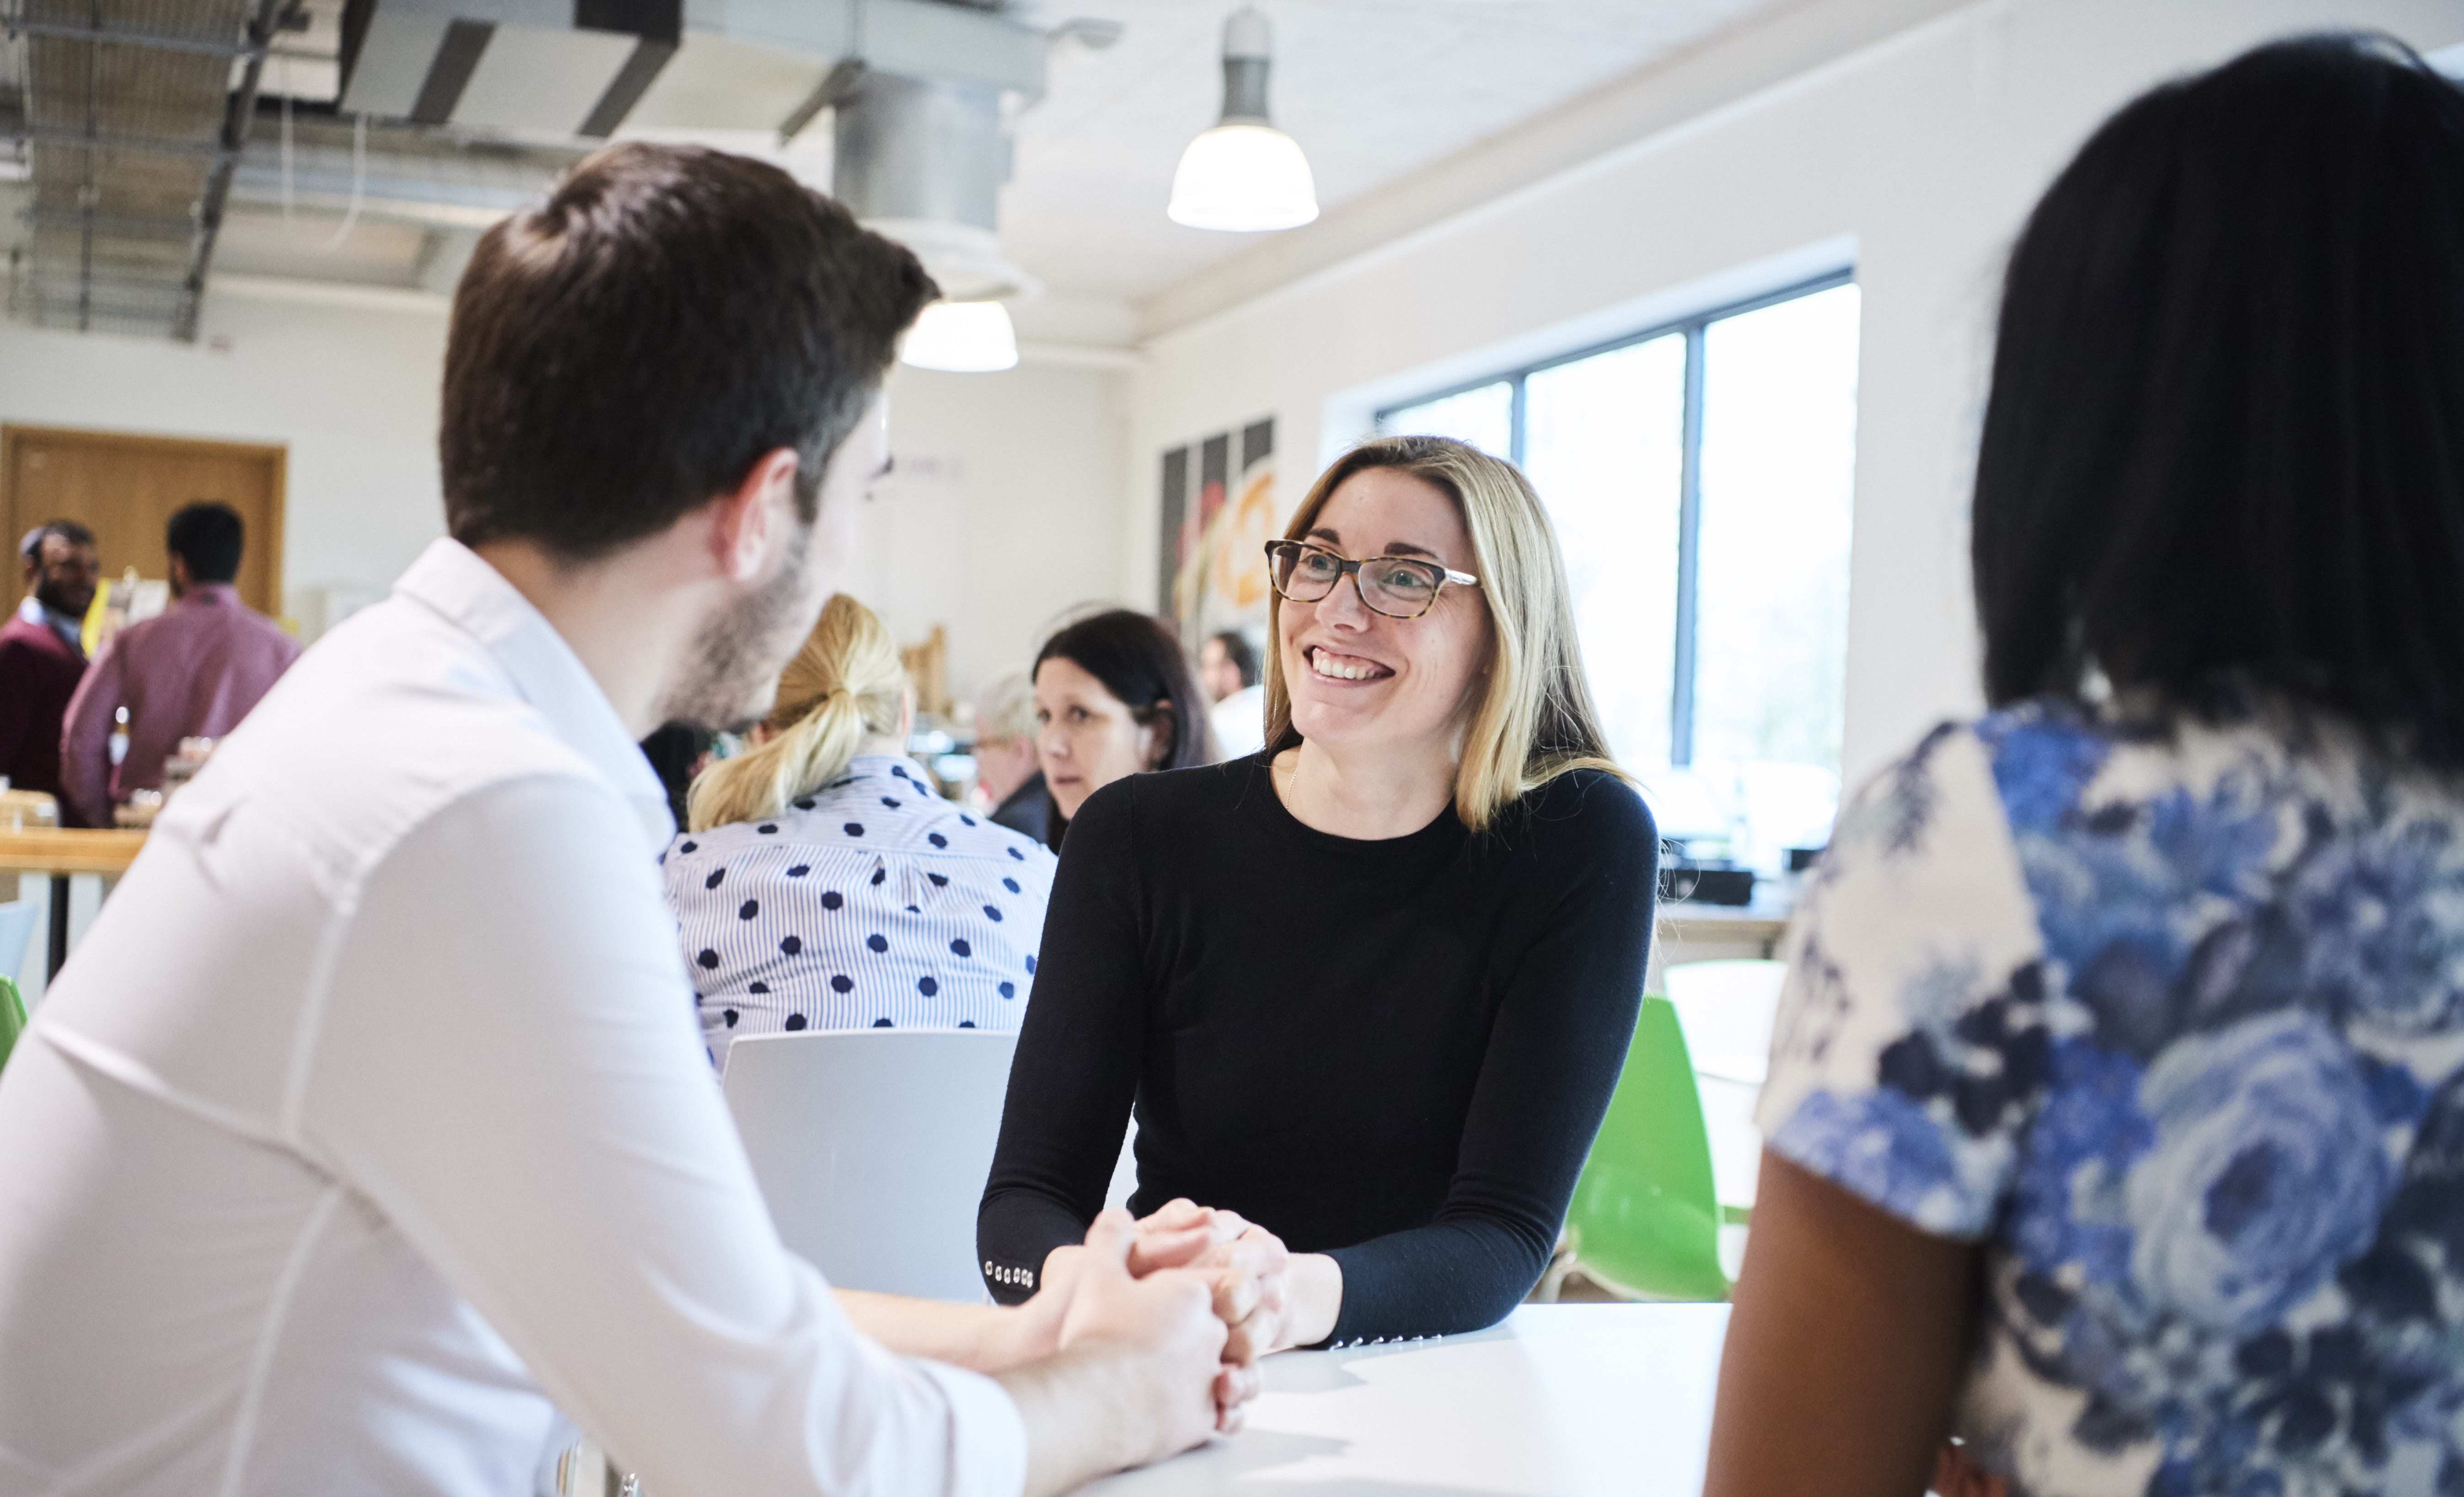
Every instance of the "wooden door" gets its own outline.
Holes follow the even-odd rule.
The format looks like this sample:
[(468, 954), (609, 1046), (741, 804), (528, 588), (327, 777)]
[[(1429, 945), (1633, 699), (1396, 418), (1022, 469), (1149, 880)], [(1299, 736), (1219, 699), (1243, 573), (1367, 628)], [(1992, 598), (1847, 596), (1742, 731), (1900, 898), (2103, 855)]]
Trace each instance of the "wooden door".
[[(240, 513), (246, 539), (235, 586), (244, 602), (269, 616), (280, 617), (286, 448), (50, 428), (0, 426), (0, 511), (10, 550), (32, 527), (54, 518), (75, 518), (96, 531), (103, 580), (118, 580), (132, 565), (143, 578), (167, 578), (165, 528), (172, 513), (194, 500), (220, 500)], [(23, 594), (19, 568), (12, 560), (6, 570), (5, 595), (11, 609)]]

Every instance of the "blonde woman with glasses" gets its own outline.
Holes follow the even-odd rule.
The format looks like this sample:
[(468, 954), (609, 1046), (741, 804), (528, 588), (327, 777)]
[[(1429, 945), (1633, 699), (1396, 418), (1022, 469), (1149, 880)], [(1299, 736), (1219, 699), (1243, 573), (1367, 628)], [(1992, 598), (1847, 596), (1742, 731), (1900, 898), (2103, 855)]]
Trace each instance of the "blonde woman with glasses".
[(1657, 836), (1644, 804), (1608, 758), (1584, 682), (1558, 547), (1536, 494), (1513, 466), (1448, 439), (1392, 436), (1356, 447), (1316, 481), (1284, 539), (1272, 542), (1266, 749), (1224, 764), (1129, 777), (1090, 796), (1073, 822), (1051, 904), (1040, 996), (1023, 1027), (979, 1225), (979, 1256), (996, 1297), (1020, 1301), (1081, 1242), (1098, 1210), (1135, 1101), (1138, 1212), (1156, 1226), (1209, 1222), (1221, 1240), (1208, 1258), (1235, 1361), (1290, 1347), (1469, 1332), (1494, 1323), (1528, 1293), (1547, 1264), (1577, 1175), (1616, 1083), (1637, 1014), (1653, 912)]
[(942, 799), (902, 755), (913, 701), (893, 637), (871, 610), (845, 594), (834, 596), (780, 681), (776, 705), (750, 753), (712, 764), (691, 787), (688, 830), (663, 856), (664, 882), (697, 994), (705, 1044), (722, 1071), (731, 1041), (743, 1035), (866, 1027), (1016, 1029), (1026, 1007), (1055, 859), (1044, 847)]

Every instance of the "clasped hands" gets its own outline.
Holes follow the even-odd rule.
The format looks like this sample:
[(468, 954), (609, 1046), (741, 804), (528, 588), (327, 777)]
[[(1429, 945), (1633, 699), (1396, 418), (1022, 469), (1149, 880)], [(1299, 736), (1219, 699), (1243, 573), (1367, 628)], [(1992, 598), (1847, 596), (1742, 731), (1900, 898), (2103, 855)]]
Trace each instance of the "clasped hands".
[(1136, 1286), (1172, 1287), (1185, 1306), (1202, 1289), (1221, 1337), (1214, 1390), (1217, 1430), (1227, 1434), (1241, 1427), (1244, 1407), (1264, 1386), (1258, 1358), (1300, 1343), (1293, 1278), (1294, 1258), (1277, 1236), (1231, 1212), (1177, 1200), (1133, 1224), (1122, 1212), (1106, 1212), (1091, 1228), (1086, 1244), (1055, 1248), (1044, 1265), (1038, 1292), (1024, 1307), (1030, 1335), (1064, 1350), (1085, 1337), (1126, 1329), (1131, 1315), (1122, 1278)]

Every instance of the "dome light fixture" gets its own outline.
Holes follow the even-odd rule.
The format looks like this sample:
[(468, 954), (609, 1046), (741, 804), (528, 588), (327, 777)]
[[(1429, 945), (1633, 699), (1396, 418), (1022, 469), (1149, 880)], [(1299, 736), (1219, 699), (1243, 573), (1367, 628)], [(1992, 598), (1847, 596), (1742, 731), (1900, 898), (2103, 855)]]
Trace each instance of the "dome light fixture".
[(1013, 325), (1005, 308), (1000, 300), (940, 301), (927, 305), (907, 336), (900, 353), (901, 362), (914, 367), (945, 372), (975, 373), (1005, 371), (1019, 364), (1019, 354)]
[(1298, 143), (1270, 123), (1267, 107), (1267, 84), (1271, 59), (1271, 35), (1265, 17), (1253, 6), (1243, 6), (1226, 20), (1223, 38), (1224, 100), (1220, 123), (1198, 136), (1185, 150), (1176, 173), (1167, 216), (1190, 228), (1250, 232), (1285, 230), (1312, 222), (1318, 215), (1312, 174)]
[(941, 298), (927, 305), (902, 343), (900, 362), (914, 367), (959, 373), (996, 372), (1012, 368), (1021, 361), (1006, 300), (1041, 294), (1042, 283), (1005, 257), (991, 230), (957, 221), (875, 216), (862, 220), (866, 227), (913, 250), (940, 289)]

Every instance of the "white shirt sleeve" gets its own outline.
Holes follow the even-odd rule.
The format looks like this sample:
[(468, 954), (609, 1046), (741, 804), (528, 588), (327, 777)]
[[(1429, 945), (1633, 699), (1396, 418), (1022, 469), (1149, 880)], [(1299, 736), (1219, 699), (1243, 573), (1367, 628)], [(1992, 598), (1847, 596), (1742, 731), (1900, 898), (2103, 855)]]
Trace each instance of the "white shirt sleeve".
[(655, 1491), (1015, 1497), (1024, 1484), (1024, 1427), (1004, 1390), (979, 1375), (892, 1355), (847, 1324), (818, 1271), (781, 1247), (700, 1044), (672, 925), (631, 812), (610, 791), (579, 779), (539, 778), (497, 786), (457, 803), (412, 830), (370, 874), (338, 946), (296, 1099), (301, 1136), (444, 1274), (522, 1357), (544, 1392)]

